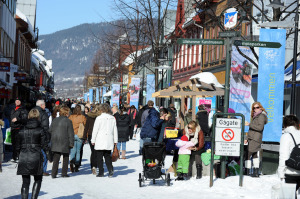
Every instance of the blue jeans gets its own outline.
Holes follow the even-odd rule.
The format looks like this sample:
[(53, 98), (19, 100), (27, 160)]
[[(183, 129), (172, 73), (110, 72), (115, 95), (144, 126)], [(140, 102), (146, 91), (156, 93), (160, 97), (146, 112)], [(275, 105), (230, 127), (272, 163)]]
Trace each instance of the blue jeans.
[(121, 149), (126, 151), (126, 142), (118, 142), (117, 147), (118, 151), (120, 151), (121, 147), (123, 148)]
[(41, 150), (42, 153), (44, 158), (43, 165), (43, 172), (46, 173), (47, 171), (47, 160), (48, 162), (46, 154), (44, 151), (45, 150)]
[(82, 140), (76, 135), (74, 135), (74, 146), (71, 150), (70, 155), (70, 160), (71, 162), (75, 162), (75, 165), (79, 165), (80, 163), (80, 152), (82, 144)]

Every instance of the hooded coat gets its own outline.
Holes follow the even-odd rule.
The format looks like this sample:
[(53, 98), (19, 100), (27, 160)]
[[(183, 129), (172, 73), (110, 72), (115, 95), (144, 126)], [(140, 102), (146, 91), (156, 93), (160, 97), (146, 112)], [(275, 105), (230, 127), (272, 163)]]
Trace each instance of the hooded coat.
[(35, 119), (29, 119), (25, 127), (22, 128), (19, 133), (16, 145), (16, 150), (20, 152), (17, 173), (17, 175), (43, 175), (43, 157), (41, 149), (46, 149), (47, 144), (45, 139), (46, 139), (45, 133), (39, 121)]
[(118, 134), (118, 142), (124, 142), (129, 141), (129, 134), (130, 134), (129, 130), (130, 120), (130, 116), (127, 114), (126, 113), (121, 115), (122, 114), (117, 113), (113, 116), (115, 116), (117, 124)]
[(145, 121), (144, 125), (142, 127), (140, 135), (142, 139), (144, 138), (148, 138), (157, 139), (159, 135), (161, 128), (162, 124), (164, 120), (160, 119), (160, 115), (159, 114), (155, 109), (156, 108), (152, 108), (149, 110), (149, 114)]

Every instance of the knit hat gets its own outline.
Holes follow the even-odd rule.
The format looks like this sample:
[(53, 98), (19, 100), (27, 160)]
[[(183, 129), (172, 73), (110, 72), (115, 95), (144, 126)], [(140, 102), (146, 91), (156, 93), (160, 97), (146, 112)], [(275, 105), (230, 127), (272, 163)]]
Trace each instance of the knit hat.
[(188, 141), (188, 140), (187, 136), (183, 135), (181, 138), (182, 141)]
[(22, 101), (20, 97), (18, 97), (14, 100), (16, 101), (17, 100)]

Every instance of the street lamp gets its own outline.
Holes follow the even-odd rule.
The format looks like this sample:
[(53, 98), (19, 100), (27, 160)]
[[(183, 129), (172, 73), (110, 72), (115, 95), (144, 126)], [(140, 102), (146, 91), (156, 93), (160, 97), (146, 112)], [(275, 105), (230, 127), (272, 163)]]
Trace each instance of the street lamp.
[[(297, 55), (298, 37), (298, 32), (299, 14), (299, 0), (296, 0), (297, 3), (296, 8), (296, 13), (294, 21), (294, 40), (293, 59), (293, 63), (292, 78), (291, 85), (292, 83), (291, 96), (291, 105), (290, 114), (291, 114), (295, 115), (296, 113), (295, 107), (296, 99), (296, 81), (297, 63)], [(269, 7), (278, 8), (283, 8), (285, 7), (283, 3), (282, 4), (280, 0), (275, 0), (270, 2), (272, 3), (268, 5)]]

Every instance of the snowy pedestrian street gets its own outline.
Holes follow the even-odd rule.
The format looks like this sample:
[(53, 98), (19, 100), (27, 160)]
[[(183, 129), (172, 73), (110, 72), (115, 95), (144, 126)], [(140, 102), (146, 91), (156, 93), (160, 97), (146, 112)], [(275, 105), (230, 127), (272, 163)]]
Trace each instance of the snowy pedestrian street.
[[(139, 185), (138, 178), (140, 172), (142, 172), (142, 156), (138, 155), (139, 142), (135, 140), (130, 140), (127, 144), (127, 160), (120, 159), (113, 163), (114, 169), (114, 174), (113, 178), (107, 178), (108, 174), (105, 165), (105, 177), (97, 177), (91, 173), (89, 162), (90, 150), (89, 145), (84, 146), (83, 162), (79, 172), (75, 173), (68, 172), (70, 178), (61, 178), (61, 166), (58, 174), (58, 178), (52, 180), (51, 176), (47, 177), (43, 177), (43, 181), (40, 193), (39, 198), (43, 199), (60, 198), (85, 199), (99, 198), (104, 199), (125, 198), (136, 199), (173, 198), (194, 198), (209, 199), (218, 198), (222, 199), (229, 198), (239, 198), (264, 199), (271, 198), (271, 194), (272, 186), (280, 182), (276, 175), (266, 176), (260, 176), (260, 178), (252, 178), (245, 175), (244, 180), (243, 187), (239, 187), (239, 177), (235, 176), (224, 179), (215, 179), (213, 188), (209, 188), (209, 177), (205, 176), (197, 181), (195, 177), (185, 181), (176, 181), (172, 172), (171, 175), (171, 186), (169, 187), (161, 180), (156, 180), (157, 184), (152, 185), (152, 181), (146, 181), (140, 189)], [(20, 198), (20, 193), (22, 182), (22, 177), (16, 174), (16, 163), (6, 162), (3, 165), (3, 173), (0, 173), (0, 198), (7, 198), (9, 199)], [(171, 165), (172, 159), (172, 155), (167, 155), (165, 163), (167, 168)], [(48, 163), (48, 172), (51, 173), (52, 164)], [(30, 195), (33, 182), (33, 176), (31, 180)]]

